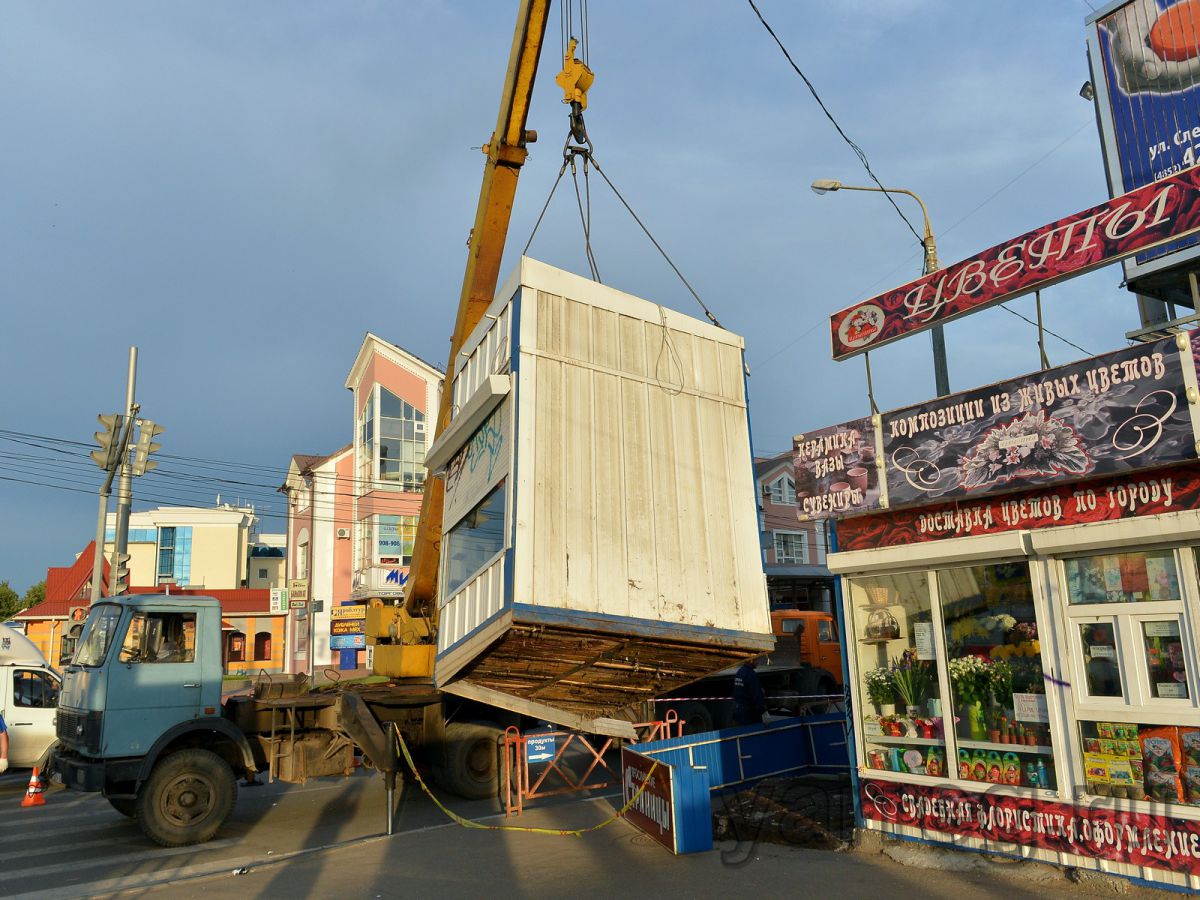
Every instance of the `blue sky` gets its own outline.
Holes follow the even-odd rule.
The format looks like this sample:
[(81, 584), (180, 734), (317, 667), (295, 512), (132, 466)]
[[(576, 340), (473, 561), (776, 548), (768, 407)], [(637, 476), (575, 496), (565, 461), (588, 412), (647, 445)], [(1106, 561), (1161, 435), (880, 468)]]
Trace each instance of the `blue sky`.
[[(264, 530), (283, 530), (278, 486), (291, 454), (332, 452), (351, 437), (351, 399), (342, 382), (367, 330), (444, 364), (482, 168), (512, 34), (516, 2), (65, 3), (29, 0), (0, 6), (0, 143), (1, 429), (87, 441), (100, 411), (115, 411), (123, 400), (127, 349), (140, 347), (138, 396), (145, 415), (165, 425), (164, 451), (182, 456), (134, 485), (149, 504), (243, 498), (265, 511)], [(601, 164), (723, 324), (747, 337), (755, 450), (781, 452), (794, 433), (867, 413), (862, 362), (831, 362), (825, 320), (830, 312), (910, 279), (920, 271), (920, 247), (881, 195), (846, 193), (817, 197), (807, 187), (817, 177), (864, 184), (865, 174), (744, 2), (645, 3), (608, 0), (590, 3), (590, 61), (597, 74), (586, 119)], [(1087, 73), (1083, 22), (1090, 5), (878, 0), (826, 4), (760, 0), (759, 6), (885, 185), (914, 189), (927, 201), (944, 265), (1105, 199), (1106, 187), (1092, 107), (1077, 96)], [(94, 530), (98, 472), (62, 455), (0, 440), (0, 476), (40, 483), (0, 482), (0, 576), (20, 590), (72, 559)], [(600, 273), (614, 287), (698, 314), (694, 301), (610, 194), (594, 190), (593, 245)], [(568, 123), (553, 78), (561, 63), (557, 9), (552, 17), (529, 125), (541, 134), (521, 177), (504, 268), (510, 270), (551, 187)], [(1138, 321), (1117, 266), (1044, 291), (1047, 324), (1093, 353), (1115, 349)], [(961, 390), (1037, 368), (1035, 331), (995, 308), (947, 326), (952, 389)], [(873, 354), (879, 405), (892, 409), (933, 395), (928, 338), (922, 334)], [(530, 254), (575, 272), (587, 272), (573, 196), (563, 185)], [(1047, 348), (1055, 365), (1081, 355), (1053, 338)], [(1032, 297), (1012, 305), (1032, 317)]]

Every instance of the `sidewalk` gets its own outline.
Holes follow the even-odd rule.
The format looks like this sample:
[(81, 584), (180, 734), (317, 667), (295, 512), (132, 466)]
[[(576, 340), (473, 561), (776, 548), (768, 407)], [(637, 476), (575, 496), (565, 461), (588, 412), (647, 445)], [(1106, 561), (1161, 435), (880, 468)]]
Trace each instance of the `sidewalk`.
[[(138, 896), (217, 898), (223, 897), (342, 896), (382, 898), (424, 896), (479, 898), (649, 895), (727, 898), (741, 896), (875, 897), (882, 900), (992, 898), (1010, 900), (1096, 896), (1098, 885), (1009, 877), (1016, 867), (1011, 863), (988, 863), (973, 871), (949, 871), (905, 866), (894, 861), (875, 847), (861, 851), (835, 852), (766, 844), (722, 842), (712, 852), (677, 858), (621, 820), (606, 828), (580, 837), (467, 829), (447, 824), (404, 831), (249, 869), (243, 874), (233, 873), (137, 891)], [(598, 799), (528, 811), (518, 821), (524, 827), (579, 828), (604, 820), (614, 808), (608, 800)], [(1161, 893), (1131, 887), (1123, 896), (1162, 898)], [(485, 824), (506, 825), (503, 816), (491, 816)]]

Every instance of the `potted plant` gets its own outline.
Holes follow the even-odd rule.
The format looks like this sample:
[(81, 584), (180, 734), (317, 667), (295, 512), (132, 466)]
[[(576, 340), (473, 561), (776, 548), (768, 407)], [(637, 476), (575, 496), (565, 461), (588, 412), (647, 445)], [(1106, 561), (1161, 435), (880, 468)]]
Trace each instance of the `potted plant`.
[(910, 648), (902, 653), (900, 657), (893, 659), (891, 665), (891, 673), (897, 698), (905, 703), (910, 715), (916, 716), (920, 714), (920, 706), (927, 696), (931, 680), (929, 662), (918, 658), (915, 649)]
[(890, 716), (895, 714), (896, 691), (891, 671), (886, 667), (880, 667), (866, 672), (864, 678), (867, 693), (878, 714), (882, 716)]

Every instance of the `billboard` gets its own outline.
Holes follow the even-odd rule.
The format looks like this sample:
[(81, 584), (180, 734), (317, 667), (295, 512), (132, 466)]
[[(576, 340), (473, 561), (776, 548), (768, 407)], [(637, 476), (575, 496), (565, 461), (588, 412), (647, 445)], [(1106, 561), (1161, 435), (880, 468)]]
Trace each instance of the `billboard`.
[[(1188, 0), (1136, 0), (1109, 5), (1087, 19), (1089, 56), (1111, 192), (1118, 195), (1172, 176), (1198, 163), (1200, 154), (1200, 48), (1194, 4)], [(1200, 256), (1194, 235), (1140, 254), (1125, 263), (1126, 277), (1132, 279)]]
[(1200, 168), (1191, 168), (1029, 232), (833, 314), (830, 318), (832, 356), (836, 361), (866, 352), (901, 338), (1022, 295), (1200, 231)]
[(889, 506), (912, 505), (1147, 469), (1197, 458), (1184, 363), (1192, 367), (1190, 351), (1178, 350), (1172, 337), (905, 408), (882, 415), (882, 433)]
[[(1125, 348), (1106, 354), (794, 437), (798, 518), (842, 518), (889, 509), (918, 506), (932, 515), (945, 504), (1157, 469), (1196, 461), (1200, 431), (1200, 331)], [(974, 507), (976, 519), (965, 516), (966, 506), (950, 506), (948, 524), (940, 521), (932, 530), (976, 531), (1008, 515), (1002, 505)]]
[(793, 459), (795, 471), (797, 509), (801, 520), (831, 517), (869, 511), (880, 507), (882, 480), (877, 462), (876, 430), (872, 419), (868, 417), (793, 436)]

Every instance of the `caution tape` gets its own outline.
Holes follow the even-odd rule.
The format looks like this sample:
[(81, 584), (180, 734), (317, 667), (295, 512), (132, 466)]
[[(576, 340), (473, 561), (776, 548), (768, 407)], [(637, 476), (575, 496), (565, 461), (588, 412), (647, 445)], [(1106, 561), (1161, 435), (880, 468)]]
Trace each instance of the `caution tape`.
[(649, 784), (651, 777), (660, 763), (654, 760), (641, 785), (628, 802), (611, 816), (598, 824), (579, 829), (557, 829), (509, 825), (489, 825), (464, 818), (448, 808), (437, 798), (423, 780), (413, 760), (399, 727), (392, 723), (404, 759), (423, 791), (445, 815), (462, 827), (494, 831), (512, 831), (563, 836), (579, 836), (605, 827), (620, 818), (631, 809)]
[[(844, 699), (844, 694), (808, 695), (795, 695), (767, 694), (767, 700), (793, 699), (814, 700), (839, 700)], [(655, 698), (654, 702), (660, 703), (671, 702), (702, 701), (731, 701), (735, 699), (730, 696), (724, 697), (677, 697)]]

